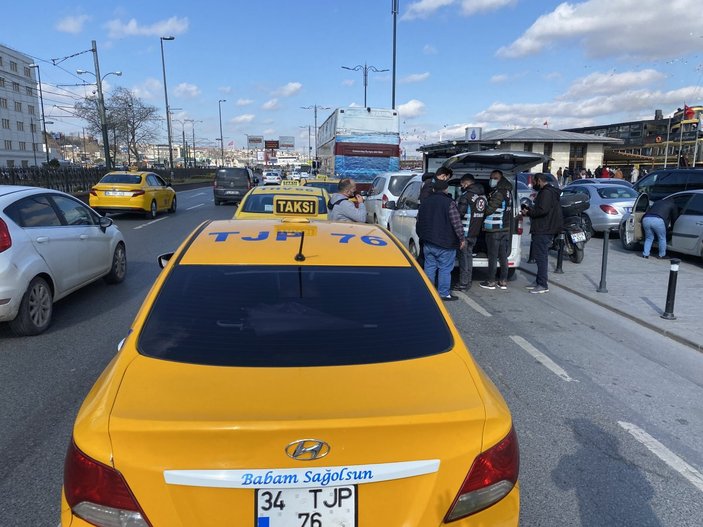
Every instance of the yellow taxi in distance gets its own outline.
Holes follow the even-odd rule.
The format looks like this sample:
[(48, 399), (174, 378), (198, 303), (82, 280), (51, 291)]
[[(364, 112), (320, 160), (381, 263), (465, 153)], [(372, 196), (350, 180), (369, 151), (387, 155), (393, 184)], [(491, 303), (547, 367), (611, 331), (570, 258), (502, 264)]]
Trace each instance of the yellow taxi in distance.
[(338, 190), (339, 179), (323, 178), (319, 177), (315, 179), (309, 179), (305, 181), (304, 185), (307, 187), (316, 188), (320, 188), (326, 190), (330, 195), (337, 192)]
[[(62, 526), (285, 527), (518, 526), (519, 509), (519, 449), (510, 413), (498, 390), (473, 359), (434, 288), (410, 254), (386, 230), (374, 225), (311, 221), (287, 217), (282, 219), (203, 222), (175, 252), (158, 258), (164, 268), (146, 298), (118, 352), (92, 388), (78, 413), (66, 459), (61, 510)], [(348, 295), (348, 290), (381, 290), (393, 291), (380, 302), (371, 302), (363, 295)]]
[(328, 218), (327, 204), (329, 200), (329, 194), (323, 189), (298, 186), (284, 185), (280, 186), (262, 186), (251, 189), (243, 198), (234, 215), (234, 219), (270, 219), (273, 215), (280, 216), (303, 217), (310, 219), (324, 220)]
[(89, 198), (89, 205), (100, 213), (115, 212), (134, 212), (145, 213), (148, 218), (154, 218), (159, 211), (175, 212), (177, 207), (176, 192), (159, 175), (149, 172), (114, 171), (107, 174), (95, 185), (90, 189)]

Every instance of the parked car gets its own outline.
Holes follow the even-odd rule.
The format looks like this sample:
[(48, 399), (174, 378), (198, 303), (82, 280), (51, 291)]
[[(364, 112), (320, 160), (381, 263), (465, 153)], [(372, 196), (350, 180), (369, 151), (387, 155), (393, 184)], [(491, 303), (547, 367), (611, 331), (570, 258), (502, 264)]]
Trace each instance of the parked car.
[(633, 186), (638, 192), (647, 194), (649, 201), (656, 201), (674, 193), (689, 190), (703, 189), (703, 170), (690, 168), (679, 169), (673, 168), (665, 168), (650, 173), (637, 181)]
[[(671, 231), (667, 249), (676, 252), (703, 257), (703, 189), (675, 193), (662, 199), (672, 199), (680, 209), (680, 214)], [(627, 250), (637, 250), (644, 239), (644, 232), (641, 224), (642, 218), (649, 207), (650, 201), (648, 194), (644, 193), (639, 195), (634, 204), (632, 212), (624, 216), (619, 227), (621, 244)]]
[(634, 186), (631, 183), (623, 179), (615, 178), (585, 178), (583, 179), (576, 179), (567, 184), (566, 187), (576, 186), (581, 185), (604, 184), (609, 185), (616, 185), (625, 186), (631, 188)]
[(391, 210), (386, 208), (388, 201), (396, 201), (405, 186), (415, 174), (411, 172), (390, 172), (378, 175), (373, 181), (370, 189), (368, 190), (365, 202), (367, 214), (367, 223), (377, 224), (386, 227), (390, 216)]
[(159, 211), (176, 212), (177, 204), (176, 193), (173, 188), (155, 173), (147, 172), (114, 171), (108, 173), (95, 185), (89, 191), (89, 204), (92, 208), (101, 213), (116, 212), (132, 212), (145, 213), (147, 218), (155, 218)]
[[(522, 182), (530, 188), (532, 187), (533, 176), (538, 173), (526, 172), (522, 172), (517, 175), (517, 181)], [(560, 188), (559, 182), (553, 174), (549, 173), (543, 173), (547, 178), (549, 183), (558, 188)]]
[(524, 183), (520, 181), (517, 181), (517, 185), (518, 199), (520, 202), (523, 198), (527, 198), (533, 201), (535, 196), (536, 196), (536, 192), (534, 191)]
[(55, 301), (102, 277), (109, 283), (118, 283), (124, 280), (127, 268), (125, 242), (121, 233), (110, 218), (103, 217), (75, 197), (58, 191), (35, 187), (5, 186), (0, 184), (0, 322), (8, 322), (12, 331), (18, 335), (36, 335), (46, 330), (50, 325)]
[(562, 191), (563, 196), (580, 193), (586, 194), (589, 198), (591, 204), (582, 215), (586, 229), (591, 233), (617, 229), (624, 214), (630, 213), (638, 195), (635, 190), (627, 186), (598, 183), (583, 185), (567, 185)]
[(252, 188), (256, 186), (256, 181), (253, 172), (248, 168), (222, 168), (216, 171), (213, 186), (214, 204), (218, 206), (224, 203), (229, 202), (237, 204), (240, 203), (245, 194)]
[(263, 185), (277, 185), (281, 184), (282, 180), (281, 174), (279, 172), (271, 171), (265, 171), (263, 174)]
[[(490, 174), (495, 169), (501, 170), (506, 178), (514, 185), (511, 205), (513, 219), (510, 232), (509, 276), (513, 275), (521, 260), (521, 237), (523, 230), (523, 220), (519, 213), (518, 191), (516, 181), (519, 174), (528, 169), (549, 160), (547, 155), (529, 152), (490, 150), (458, 154), (445, 161), (443, 165), (453, 169), (453, 175), (449, 187), (455, 198), (460, 190), (458, 183), (462, 175), (469, 173), (473, 175), (478, 183), (482, 184), (488, 195)], [(389, 219), (389, 229), (414, 256), (419, 255), (419, 242), (416, 231), (417, 212), (419, 208), (419, 197), (422, 184), (421, 176), (414, 176), (408, 183), (396, 202), (388, 202), (386, 207), (393, 211)], [(473, 260), (474, 268), (488, 267), (485, 239), (483, 233), (478, 239), (473, 249), (477, 255)]]

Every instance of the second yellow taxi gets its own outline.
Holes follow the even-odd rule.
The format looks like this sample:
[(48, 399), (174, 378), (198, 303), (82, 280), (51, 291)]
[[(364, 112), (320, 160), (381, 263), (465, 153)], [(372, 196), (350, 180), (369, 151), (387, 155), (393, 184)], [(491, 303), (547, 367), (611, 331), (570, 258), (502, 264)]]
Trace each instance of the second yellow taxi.
[(243, 198), (234, 215), (234, 219), (269, 219), (274, 215), (278, 216), (301, 217), (318, 220), (326, 220), (328, 216), (327, 204), (329, 200), (329, 194), (324, 189), (302, 186), (281, 185), (283, 186), (262, 186), (251, 189)]
[(90, 189), (89, 198), (89, 205), (98, 212), (134, 212), (143, 213), (149, 218), (154, 218), (159, 211), (175, 212), (177, 207), (176, 191), (158, 175), (150, 172), (113, 171), (108, 173), (95, 185)]

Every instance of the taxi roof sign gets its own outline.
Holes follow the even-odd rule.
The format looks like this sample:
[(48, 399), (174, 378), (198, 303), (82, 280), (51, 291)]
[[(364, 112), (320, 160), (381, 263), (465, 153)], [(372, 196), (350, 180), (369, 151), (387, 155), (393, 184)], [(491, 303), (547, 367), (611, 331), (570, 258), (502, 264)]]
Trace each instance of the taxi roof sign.
[(318, 199), (315, 197), (310, 198), (306, 196), (276, 195), (273, 201), (273, 214), (276, 216), (318, 216)]

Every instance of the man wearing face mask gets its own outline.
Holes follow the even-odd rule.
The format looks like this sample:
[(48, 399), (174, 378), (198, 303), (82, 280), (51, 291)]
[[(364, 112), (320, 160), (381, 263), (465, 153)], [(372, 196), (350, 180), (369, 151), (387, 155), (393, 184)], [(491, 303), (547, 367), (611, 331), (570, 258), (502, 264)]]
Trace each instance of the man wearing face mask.
[(530, 231), (532, 235), (533, 252), (537, 265), (537, 277), (535, 282), (527, 286), (531, 293), (545, 293), (549, 291), (548, 284), (548, 248), (554, 237), (563, 229), (563, 221), (560, 203), (560, 190), (549, 183), (545, 175), (540, 173), (534, 175), (533, 189), (538, 190), (533, 208), (523, 206), (520, 214), (531, 218)]
[[(511, 183), (505, 178), (501, 170), (494, 170), (489, 177), (490, 190), (485, 212), (483, 227), (485, 234), (487, 248), (488, 268), (488, 280), (479, 283), (480, 287), (493, 290), (497, 287), (503, 290), (507, 289), (508, 267), (508, 256), (510, 240), (510, 229), (512, 209), (512, 196), (513, 188)], [(500, 275), (497, 285), (495, 280), (498, 262), (500, 265)]]

